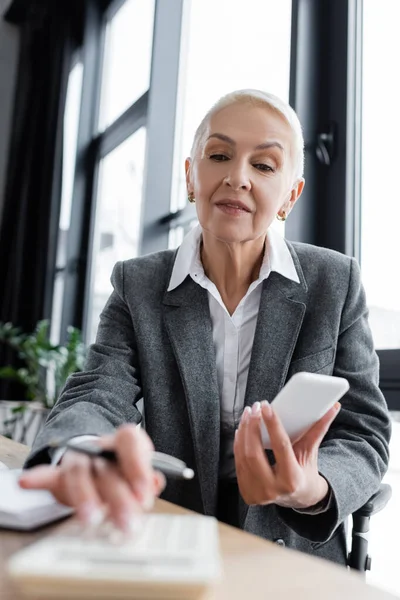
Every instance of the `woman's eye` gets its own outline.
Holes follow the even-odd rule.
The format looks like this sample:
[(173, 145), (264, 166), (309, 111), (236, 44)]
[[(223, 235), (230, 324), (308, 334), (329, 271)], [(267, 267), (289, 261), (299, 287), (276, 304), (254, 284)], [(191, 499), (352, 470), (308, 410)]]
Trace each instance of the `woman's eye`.
[(230, 159), (229, 158), (229, 157), (225, 155), (221, 154), (211, 154), (209, 158), (213, 160), (218, 162), (222, 162)]
[(274, 169), (270, 166), (266, 164), (262, 163), (259, 163), (252, 165), (257, 169), (264, 172), (274, 172)]

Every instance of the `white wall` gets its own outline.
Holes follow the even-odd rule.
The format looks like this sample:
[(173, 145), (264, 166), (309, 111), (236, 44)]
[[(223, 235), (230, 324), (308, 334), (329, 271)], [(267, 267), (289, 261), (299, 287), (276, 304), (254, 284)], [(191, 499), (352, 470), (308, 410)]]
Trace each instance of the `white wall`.
[(18, 65), (19, 45), (19, 28), (4, 22), (0, 17), (0, 222), (1, 222), (6, 176), (8, 153), (11, 130), (11, 124), (17, 69)]

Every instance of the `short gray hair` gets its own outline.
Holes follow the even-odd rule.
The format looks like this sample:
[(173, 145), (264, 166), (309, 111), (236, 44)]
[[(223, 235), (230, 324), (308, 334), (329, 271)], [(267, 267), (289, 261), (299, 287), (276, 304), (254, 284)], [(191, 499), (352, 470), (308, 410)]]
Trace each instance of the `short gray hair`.
[(231, 92), (218, 100), (205, 115), (197, 129), (194, 138), (191, 151), (191, 157), (193, 159), (206, 133), (208, 125), (213, 115), (228, 106), (238, 103), (247, 103), (260, 106), (264, 106), (282, 115), (291, 128), (293, 133), (294, 153), (294, 171), (296, 180), (302, 178), (304, 169), (304, 141), (301, 124), (296, 113), (288, 104), (273, 94), (258, 90), (248, 89), (244, 89)]

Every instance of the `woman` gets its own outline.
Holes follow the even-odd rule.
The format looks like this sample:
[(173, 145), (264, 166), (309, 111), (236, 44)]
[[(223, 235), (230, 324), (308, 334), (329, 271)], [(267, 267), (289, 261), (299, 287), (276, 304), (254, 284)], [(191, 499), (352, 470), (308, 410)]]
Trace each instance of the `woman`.
[[(96, 342), (90, 349), (85, 372), (72, 375), (35, 444), (27, 466), (51, 461), (48, 444), (53, 437), (100, 436), (99, 444), (116, 449), (122, 466), (118, 469), (98, 460), (93, 467), (88, 458), (67, 451), (60, 464), (32, 469), (20, 481), (24, 487), (50, 489), (59, 499), (76, 507), (81, 518), (95, 523), (104, 504), (117, 525), (128, 530), (135, 522), (135, 512), (149, 507), (165, 482), (150, 469), (152, 447), (182, 459), (197, 472), (192, 482), (170, 481), (162, 494), (165, 499), (218, 518), (271, 540), (345, 564), (346, 557), (343, 521), (376, 491), (387, 468), (390, 425), (387, 409), (378, 385), (378, 364), (367, 320), (367, 310), (358, 266), (354, 260), (329, 250), (285, 241), (270, 228), (273, 218), (286, 219), (303, 190), (303, 136), (295, 111), (277, 97), (257, 91), (243, 90), (224, 97), (205, 116), (196, 133), (190, 158), (186, 162), (188, 200), (195, 202), (200, 226), (188, 234), (178, 251), (165, 251), (117, 264), (112, 275), (114, 290), (102, 314)], [(351, 391), (334, 407), (293, 447), (268, 401), (272, 401), (287, 379), (300, 370), (347, 377)], [(264, 453), (260, 438), (260, 419), (264, 419), (272, 441), (273, 452)], [(132, 425), (142, 421), (135, 403), (143, 396), (147, 434)]]

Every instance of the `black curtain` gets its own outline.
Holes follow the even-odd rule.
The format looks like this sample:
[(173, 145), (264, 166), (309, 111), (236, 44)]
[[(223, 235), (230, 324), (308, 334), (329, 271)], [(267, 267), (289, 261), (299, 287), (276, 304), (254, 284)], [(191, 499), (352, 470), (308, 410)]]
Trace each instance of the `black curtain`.
[[(45, 308), (46, 289), (53, 276), (61, 194), (63, 119), (69, 72), (75, 52), (81, 42), (82, 36), (84, 0), (14, 0), (5, 15), (5, 19), (21, 28), (20, 55), (4, 203), (0, 232), (0, 321), (13, 323), (28, 332), (34, 329), (38, 320), (49, 316)], [(21, 399), (21, 389), (0, 379), (0, 399)], [(15, 363), (15, 358), (4, 345), (0, 350), (0, 365)]]

